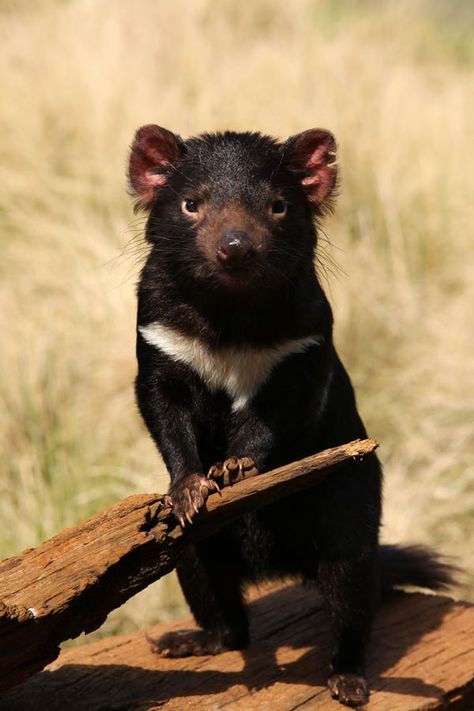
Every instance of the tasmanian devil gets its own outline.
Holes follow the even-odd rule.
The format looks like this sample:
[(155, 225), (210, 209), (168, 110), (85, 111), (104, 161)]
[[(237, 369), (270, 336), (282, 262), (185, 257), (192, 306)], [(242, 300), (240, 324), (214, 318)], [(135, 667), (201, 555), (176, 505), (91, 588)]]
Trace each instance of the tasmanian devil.
[[(152, 245), (138, 285), (137, 359), (136, 395), (139, 409), (170, 473), (173, 511), (183, 525), (192, 519), (215, 483), (206, 473), (254, 466), (262, 472), (366, 435), (349, 378), (332, 342), (332, 312), (314, 267), (318, 222), (331, 207), (337, 185), (336, 141), (329, 131), (310, 129), (281, 142), (257, 133), (218, 132), (186, 140), (155, 124), (139, 128), (130, 150), (129, 179), (140, 208), (147, 210), (146, 239)], [(172, 656), (214, 654), (248, 644), (248, 625), (242, 587), (263, 578), (291, 576), (314, 582), (333, 622), (336, 643), (328, 685), (334, 697), (351, 706), (367, 702), (369, 692), (363, 669), (365, 647), (381, 590), (404, 582), (438, 589), (450, 583), (450, 569), (427, 549), (378, 545), (381, 510), (381, 468), (375, 454), (360, 462), (350, 461), (312, 490), (294, 494), (243, 517), (200, 544), (188, 547), (177, 568), (179, 580), (200, 630), (165, 635), (159, 643), (160, 653)]]

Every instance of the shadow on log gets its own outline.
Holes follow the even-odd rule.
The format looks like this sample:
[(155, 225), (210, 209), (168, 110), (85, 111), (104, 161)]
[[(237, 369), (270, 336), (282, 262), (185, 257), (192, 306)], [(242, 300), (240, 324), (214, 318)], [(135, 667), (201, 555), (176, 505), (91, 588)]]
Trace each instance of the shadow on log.
[(58, 656), (60, 642), (97, 629), (112, 610), (174, 568), (183, 545), (188, 541), (205, 537), (243, 513), (257, 509), (291, 493), (316, 485), (335, 467), (351, 458), (361, 458), (373, 452), (378, 445), (374, 440), (366, 439), (329, 449), (299, 461), (242, 481), (209, 497), (204, 508), (196, 517), (193, 525), (184, 529), (178, 524), (165, 497), (157, 494), (141, 494), (128, 497), (82, 524), (66, 530), (39, 546), (0, 563), (0, 689), (5, 689), (22, 681), (43, 668)]

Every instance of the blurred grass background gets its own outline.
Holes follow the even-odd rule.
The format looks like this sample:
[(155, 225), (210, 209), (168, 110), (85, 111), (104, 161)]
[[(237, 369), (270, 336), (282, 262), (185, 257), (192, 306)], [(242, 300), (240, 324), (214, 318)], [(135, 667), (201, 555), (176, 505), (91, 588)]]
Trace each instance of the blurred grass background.
[[(143, 218), (134, 219), (125, 180), (128, 146), (137, 126), (155, 121), (185, 136), (222, 128), (261, 130), (282, 138), (315, 125), (331, 128), (340, 144), (342, 191), (335, 216), (327, 221), (321, 240), (319, 266), (336, 314), (336, 341), (352, 376), (370, 435), (378, 439), (386, 476), (384, 540), (425, 542), (459, 558), (467, 570), (458, 594), (474, 598), (473, 355), (473, 126), (474, 4), (464, 1), (260, 0), (253, 2), (198, 0), (48, 0), (3, 1), (0, 5), (0, 155), (0, 322), (1, 344), (0, 379), (0, 556), (12, 555), (91, 515), (118, 498), (137, 491), (165, 491), (168, 478), (136, 412), (133, 398), (135, 297), (134, 288), (145, 251), (141, 237)], [(183, 613), (184, 606), (173, 575), (133, 599), (109, 618), (104, 631), (126, 630)]]

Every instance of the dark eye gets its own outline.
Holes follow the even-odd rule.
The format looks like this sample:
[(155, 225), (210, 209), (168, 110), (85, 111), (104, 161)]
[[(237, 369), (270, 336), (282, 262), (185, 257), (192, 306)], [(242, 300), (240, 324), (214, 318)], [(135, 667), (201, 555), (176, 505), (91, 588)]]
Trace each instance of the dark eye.
[(183, 201), (182, 206), (183, 212), (191, 214), (199, 212), (198, 211), (198, 205), (197, 201), (188, 199)]
[(285, 214), (287, 210), (287, 204), (284, 200), (280, 199), (272, 202), (271, 207), (271, 213), (275, 215), (280, 215), (280, 216)]

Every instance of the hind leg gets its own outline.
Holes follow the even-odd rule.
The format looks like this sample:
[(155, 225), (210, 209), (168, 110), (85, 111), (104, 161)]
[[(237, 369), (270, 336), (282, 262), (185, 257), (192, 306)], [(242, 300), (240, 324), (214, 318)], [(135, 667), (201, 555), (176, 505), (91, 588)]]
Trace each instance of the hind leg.
[(317, 582), (333, 624), (336, 641), (332, 662), (332, 674), (327, 682), (332, 695), (342, 703), (351, 706), (360, 706), (368, 701), (369, 688), (364, 675), (365, 653), (374, 616), (378, 606), (379, 598), (378, 535), (381, 512), (381, 470), (377, 458), (373, 456), (359, 462), (352, 462), (343, 466), (320, 486), (315, 523), (315, 535), (314, 540), (318, 553)]
[(154, 650), (164, 656), (177, 657), (216, 654), (229, 649), (240, 649), (248, 645), (248, 621), (241, 590), (242, 578), (242, 569), (237, 551), (233, 551), (227, 535), (222, 530), (219, 534), (188, 548), (184, 553), (177, 567), (178, 576), (184, 595), (201, 630), (185, 630), (167, 633), (154, 643)]
[(351, 706), (358, 706), (368, 702), (369, 688), (364, 675), (364, 658), (373, 618), (377, 606), (378, 596), (377, 570), (374, 555), (345, 558), (333, 558), (321, 560), (318, 575), (318, 584), (332, 619), (336, 640), (336, 644), (332, 662), (332, 674), (327, 682), (332, 695), (342, 703)]

